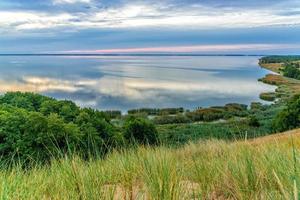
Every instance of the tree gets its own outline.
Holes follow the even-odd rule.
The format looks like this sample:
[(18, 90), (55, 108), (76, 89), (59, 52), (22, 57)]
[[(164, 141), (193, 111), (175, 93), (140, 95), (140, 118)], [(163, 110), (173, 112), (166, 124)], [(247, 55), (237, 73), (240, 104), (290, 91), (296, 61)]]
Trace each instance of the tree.
[(278, 114), (273, 121), (273, 127), (275, 131), (283, 131), (299, 127), (300, 125), (300, 95), (296, 95), (287, 103), (287, 107)]
[(255, 117), (254, 115), (250, 117), (248, 122), (249, 126), (255, 127), (259, 127), (260, 125), (260, 123), (256, 116)]
[(295, 66), (291, 64), (288, 64), (288, 66), (287, 64), (283, 70), (283, 74), (284, 76), (296, 79), (300, 79), (300, 70)]
[(125, 122), (124, 129), (124, 135), (127, 140), (131, 143), (135, 143), (136, 142), (140, 144), (148, 144), (150, 145), (157, 144), (158, 140), (158, 137), (156, 128), (154, 124), (149, 121), (145, 119), (133, 117), (131, 117)]

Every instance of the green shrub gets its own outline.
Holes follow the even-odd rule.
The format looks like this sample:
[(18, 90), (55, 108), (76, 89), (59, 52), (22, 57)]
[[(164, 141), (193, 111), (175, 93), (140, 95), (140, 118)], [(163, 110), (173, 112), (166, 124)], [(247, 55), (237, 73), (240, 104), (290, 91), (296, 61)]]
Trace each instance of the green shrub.
[(114, 119), (121, 118), (122, 116), (122, 112), (118, 110), (109, 110), (104, 112), (109, 118)]
[(71, 123), (65, 123), (57, 114), (52, 114), (47, 117), (37, 112), (29, 112), (25, 110), (13, 108), (4, 108), (2, 107), (0, 115), (0, 154), (5, 159), (9, 159), (16, 158), (24, 160), (38, 160), (43, 161), (47, 160), (51, 157), (70, 150), (75, 150), (76, 146), (79, 142), (81, 138), (81, 135), (77, 126)]
[(132, 117), (126, 120), (124, 127), (124, 135), (127, 140), (131, 143), (146, 144), (156, 144), (158, 141), (157, 131), (155, 125), (148, 120), (141, 118)]
[(260, 99), (267, 101), (274, 101), (276, 98), (276, 93), (274, 92), (268, 92), (266, 93), (261, 93), (260, 95)]
[(188, 117), (182, 114), (179, 114), (175, 115), (170, 115), (172, 116), (168, 115), (158, 116), (154, 118), (154, 123), (157, 124), (173, 124), (186, 123), (190, 123), (191, 121)]
[(212, 121), (216, 120), (221, 119), (224, 117), (224, 110), (220, 108), (200, 108), (202, 109), (194, 110), (196, 111), (186, 113), (186, 116), (191, 120), (195, 122), (200, 121)]
[(263, 110), (264, 108), (263, 104), (259, 102), (251, 102), (250, 109), (255, 111), (258, 110)]
[(273, 122), (273, 127), (275, 131), (283, 131), (299, 127), (300, 125), (300, 95), (296, 95), (287, 103), (287, 107), (279, 113), (276, 117)]
[(32, 160), (47, 161), (53, 156), (65, 154), (69, 152), (80, 152), (84, 158), (91, 155), (102, 155), (110, 149), (123, 143), (123, 135), (110, 123), (109, 119), (105, 113), (96, 110), (84, 108), (84, 109), (79, 108), (76, 104), (70, 101), (61, 101), (31, 93), (10, 92), (0, 97), (0, 156), (9, 159), (15, 158), (25, 160), (31, 159)]
[(248, 125), (254, 127), (259, 127), (260, 125), (260, 123), (256, 116), (253, 115), (252, 117), (251, 115), (248, 121)]

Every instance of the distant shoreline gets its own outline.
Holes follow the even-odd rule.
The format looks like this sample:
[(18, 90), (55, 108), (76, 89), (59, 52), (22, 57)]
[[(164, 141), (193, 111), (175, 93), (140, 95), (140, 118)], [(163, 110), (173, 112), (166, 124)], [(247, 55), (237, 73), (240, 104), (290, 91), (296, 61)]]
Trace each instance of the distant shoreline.
[(94, 56), (113, 56), (111, 57), (117, 56), (115, 57), (122, 56), (213, 56), (211, 57), (216, 56), (266, 56), (268, 55), (260, 54), (182, 54), (174, 54), (170, 53), (166, 54), (155, 53), (151, 54), (138, 54), (140, 53), (134, 54), (121, 54), (123, 53), (117, 54), (72, 54), (68, 53), (64, 54), (56, 53), (51, 54), (47, 53), (42, 53), (34, 54), (36, 53), (30, 54), (21, 54), (23, 53), (18, 54), (17, 52), (17, 54), (11, 53), (13, 54), (8, 53), (6, 54), (0, 54), (0, 56), (87, 56), (85, 57)]

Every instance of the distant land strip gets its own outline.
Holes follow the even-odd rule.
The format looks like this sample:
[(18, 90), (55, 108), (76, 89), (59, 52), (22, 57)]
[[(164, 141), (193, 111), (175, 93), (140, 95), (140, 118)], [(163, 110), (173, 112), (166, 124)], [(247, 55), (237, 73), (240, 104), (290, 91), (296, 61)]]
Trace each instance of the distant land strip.
[(174, 54), (170, 53), (166, 54), (157, 53), (153, 54), (142, 54), (138, 53), (134, 54), (114, 54), (86, 54), (60, 53), (25, 53), (27, 54), (19, 53), (11, 53), (3, 54), (3, 52), (0, 56), (267, 56), (263, 54)]

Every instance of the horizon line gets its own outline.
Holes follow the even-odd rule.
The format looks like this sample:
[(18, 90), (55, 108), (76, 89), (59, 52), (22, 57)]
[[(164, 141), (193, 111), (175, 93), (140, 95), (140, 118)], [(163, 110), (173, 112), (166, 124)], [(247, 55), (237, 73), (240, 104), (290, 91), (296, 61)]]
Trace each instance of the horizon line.
[(183, 53), (0, 53), (0, 56), (286, 56), (291, 55), (296, 56), (300, 56), (299, 54), (239, 54), (235, 53), (231, 54), (213, 54)]

